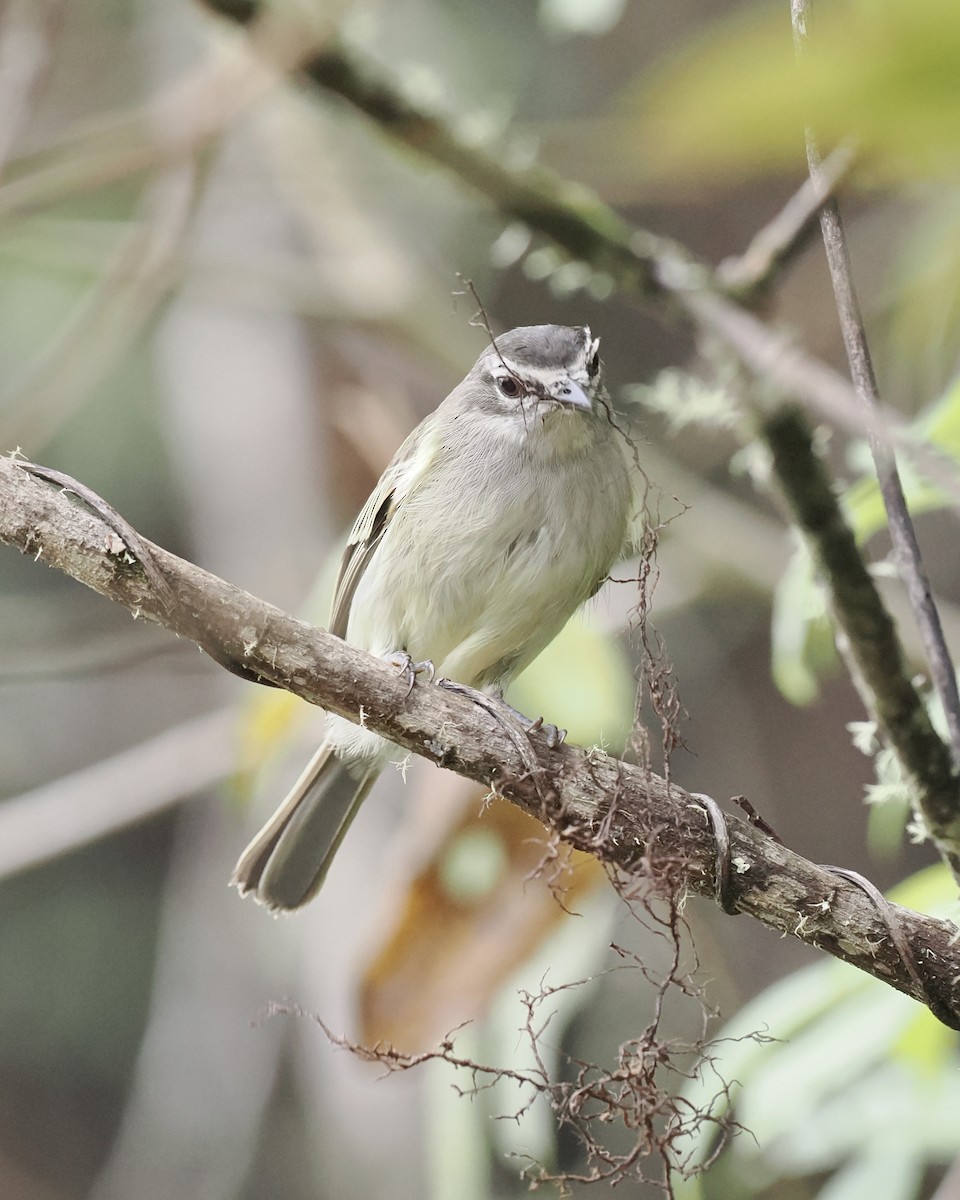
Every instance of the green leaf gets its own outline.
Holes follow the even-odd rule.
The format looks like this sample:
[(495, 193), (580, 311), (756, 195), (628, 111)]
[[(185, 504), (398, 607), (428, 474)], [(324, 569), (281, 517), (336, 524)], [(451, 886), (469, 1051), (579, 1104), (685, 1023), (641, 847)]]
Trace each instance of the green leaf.
[(836, 659), (832, 628), (828, 617), (824, 592), (816, 577), (813, 562), (806, 544), (802, 543), (797, 548), (774, 591), (771, 632), (772, 675), (776, 686), (789, 701), (797, 705), (807, 705), (819, 695), (818, 672), (835, 663)]
[[(740, 1010), (723, 1028), (710, 1048), (711, 1060), (684, 1089), (683, 1095), (696, 1108), (704, 1111), (716, 1095), (718, 1077), (732, 1085), (723, 1098), (713, 1105), (714, 1117), (719, 1117), (746, 1092), (751, 1089), (753, 1080), (769, 1058), (780, 1051), (784, 1041), (808, 1026), (835, 1004), (860, 991), (867, 983), (859, 972), (830, 961), (823, 961), (789, 976), (768, 988)], [(681, 1157), (692, 1165), (707, 1162), (716, 1136), (716, 1129), (705, 1121), (696, 1132), (677, 1146)], [(697, 1187), (692, 1182), (677, 1193), (685, 1197), (697, 1194)]]
[(540, 0), (540, 18), (545, 27), (555, 33), (573, 35), (577, 34), (599, 36), (609, 33), (621, 19), (626, 6), (626, 0)]
[(928, 1010), (918, 1007), (912, 1018), (906, 1025), (893, 1044), (892, 1053), (897, 1060), (908, 1063), (918, 1076), (928, 1082), (942, 1073), (944, 1065), (951, 1057), (956, 1047), (956, 1034), (932, 1016)]
[(960, 1084), (955, 1057), (949, 1058), (938, 1080), (920, 1082), (896, 1063), (885, 1063), (841, 1088), (784, 1130), (780, 1140), (763, 1154), (765, 1163), (773, 1165), (781, 1174), (804, 1175), (836, 1168), (860, 1154), (898, 1153), (931, 1162), (946, 1162), (956, 1153), (956, 1116), (960, 1103)]
[(924, 1171), (924, 1163), (908, 1151), (873, 1149), (852, 1159), (832, 1177), (819, 1193), (818, 1200), (876, 1200), (880, 1196), (885, 1200), (908, 1200), (917, 1195)]
[(960, 461), (960, 375), (938, 400), (933, 402), (915, 423), (917, 433), (949, 453), (955, 460)]
[[(960, 342), (960, 198), (955, 187), (915, 192), (916, 206), (911, 224), (906, 227), (895, 252), (896, 256), (888, 287), (891, 305), (888, 343), (883, 352), (888, 393), (895, 390), (907, 396), (929, 396), (943, 389), (944, 381), (955, 370)], [(955, 428), (950, 441), (957, 453), (957, 432)], [(956, 383), (952, 389), (955, 400), (958, 389)]]
[[(891, 1045), (909, 1019), (915, 1002), (885, 987), (865, 988), (820, 1014), (816, 1022), (768, 1055), (756, 1070), (738, 1105), (738, 1116), (762, 1145), (768, 1146), (776, 1140), (794, 1135), (797, 1129), (812, 1120), (833, 1097), (842, 1092), (867, 1069), (886, 1059)], [(798, 1170), (807, 1170), (808, 1162), (791, 1164)], [(833, 1165), (833, 1161), (821, 1161), (818, 1166)]]
[(944, 864), (938, 863), (913, 874), (894, 887), (889, 893), (889, 899), (898, 904), (930, 915), (945, 916), (948, 908), (956, 900), (956, 891), (951, 881), (951, 876)]
[[(908, 1188), (911, 1161), (944, 1161), (956, 1139), (956, 1114), (960, 1109), (957, 1038), (915, 1002), (842, 963), (824, 961), (798, 971), (764, 991), (734, 1017), (712, 1046), (713, 1064), (683, 1094), (701, 1109), (716, 1091), (716, 1077), (736, 1082), (725, 1100), (757, 1140), (741, 1139), (732, 1148), (743, 1174), (751, 1157), (763, 1160), (764, 1169), (779, 1174), (807, 1174), (850, 1162), (835, 1179), (837, 1188), (856, 1186), (860, 1156), (889, 1153), (897, 1187)], [(892, 901), (940, 916), (955, 901), (951, 878), (946, 868), (939, 864), (913, 875), (891, 892)], [(707, 1125), (682, 1148), (689, 1164), (706, 1162), (716, 1137)], [(678, 1196), (699, 1196), (697, 1184), (679, 1187)], [(759, 1030), (770, 1035), (766, 1041), (749, 1036)], [(891, 1190), (893, 1196), (914, 1194)]]
[(872, 857), (881, 861), (891, 859), (903, 848), (904, 830), (912, 814), (911, 796), (906, 782), (902, 782), (896, 791), (890, 790), (881, 802), (875, 791), (870, 790), (876, 785), (868, 785), (867, 795), (868, 801), (867, 847)]

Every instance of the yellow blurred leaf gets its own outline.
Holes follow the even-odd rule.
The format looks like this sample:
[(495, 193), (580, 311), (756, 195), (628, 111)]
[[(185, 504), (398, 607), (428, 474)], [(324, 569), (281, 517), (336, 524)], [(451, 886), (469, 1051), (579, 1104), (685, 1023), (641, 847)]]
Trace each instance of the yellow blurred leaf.
[(580, 745), (604, 744), (616, 750), (622, 748), (632, 723), (636, 686), (624, 651), (615, 636), (600, 630), (586, 618), (578, 615), (569, 621), (561, 633), (516, 680), (508, 691), (509, 702), (529, 717), (543, 716), (545, 720), (566, 728), (571, 742)]
[[(240, 750), (233, 786), (236, 793), (245, 797), (252, 788), (255, 776), (274, 755), (283, 751), (294, 734), (300, 721), (310, 710), (310, 706), (296, 696), (279, 689), (260, 687), (252, 690), (240, 713), (238, 735)], [(336, 576), (343, 550), (338, 546), (327, 558), (316, 579), (310, 593), (300, 611), (301, 618), (314, 624), (325, 623)]]
[(284, 746), (295, 728), (298, 719), (304, 711), (303, 701), (291, 693), (276, 689), (259, 691), (244, 707), (240, 721), (240, 754), (237, 771), (244, 776), (251, 775), (260, 769), (268, 758)]
[(799, 64), (795, 61), (788, 5), (753, 7), (718, 24), (646, 84), (633, 107), (641, 119), (640, 152), (645, 170), (674, 179), (749, 177), (776, 168), (804, 169), (804, 125), (811, 125), (825, 149), (853, 137), (871, 173), (884, 180), (955, 174), (960, 164), (960, 87), (960, 7), (955, 0), (921, 0), (911, 5), (898, 0), (835, 0), (815, 6), (810, 36)]

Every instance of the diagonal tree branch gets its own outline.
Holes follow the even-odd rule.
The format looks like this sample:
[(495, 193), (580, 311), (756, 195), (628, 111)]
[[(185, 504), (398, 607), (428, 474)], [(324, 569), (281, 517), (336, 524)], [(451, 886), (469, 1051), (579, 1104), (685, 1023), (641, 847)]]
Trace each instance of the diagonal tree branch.
[[(641, 879), (659, 875), (704, 896), (714, 895), (718, 853), (712, 825), (703, 801), (655, 775), (600, 753), (564, 745), (552, 750), (541, 737), (531, 744), (539, 769), (532, 779), (515, 744), (496, 720), (469, 700), (428, 684), (411, 691), (395, 669), (143, 540), (141, 544), (167, 583), (159, 591), (116, 533), (66, 491), (39, 481), (12, 459), (0, 459), (0, 540), (66, 573), (135, 613), (202, 643), (222, 661), (243, 662), (248, 673), (367, 726), (413, 752), (497, 790), (571, 842), (621, 872)], [(774, 929), (820, 948), (927, 1004), (947, 1025), (960, 1028), (960, 953), (953, 924), (891, 905), (881, 908), (856, 884), (795, 854), (746, 821), (732, 816), (725, 821), (730, 843), (728, 904)], [(905, 960), (888, 934), (892, 919), (913, 951), (913, 962)]]
[(855, 537), (832, 490), (823, 465), (814, 448), (812, 435), (801, 411), (785, 407), (765, 417), (760, 425), (773, 457), (777, 475), (795, 520), (810, 542), (820, 572), (829, 588), (834, 614), (847, 639), (851, 655), (878, 722), (913, 783), (919, 809), (934, 842), (956, 878), (960, 881), (960, 817), (957, 775), (949, 749), (938, 734), (910, 675), (892, 618), (886, 610), (876, 584), (858, 550)]

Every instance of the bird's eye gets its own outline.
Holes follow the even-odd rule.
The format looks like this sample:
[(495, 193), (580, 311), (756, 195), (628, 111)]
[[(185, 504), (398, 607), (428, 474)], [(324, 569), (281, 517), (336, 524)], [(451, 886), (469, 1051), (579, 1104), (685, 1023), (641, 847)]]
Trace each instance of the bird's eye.
[(512, 375), (507, 374), (496, 378), (497, 385), (502, 395), (510, 399), (515, 399), (519, 397), (523, 394), (524, 389), (518, 379)]

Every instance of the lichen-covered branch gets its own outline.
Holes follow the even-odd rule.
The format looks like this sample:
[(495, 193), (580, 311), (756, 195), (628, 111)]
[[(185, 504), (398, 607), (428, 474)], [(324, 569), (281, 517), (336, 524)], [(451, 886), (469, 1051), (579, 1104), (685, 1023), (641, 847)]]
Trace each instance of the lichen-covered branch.
[(800, 410), (786, 406), (763, 419), (762, 428), (774, 460), (777, 475), (795, 519), (811, 543), (820, 570), (828, 585), (835, 615), (847, 638), (850, 652), (869, 691), (876, 718), (914, 784), (923, 821), (955, 876), (960, 879), (960, 784), (949, 749), (933, 727), (929, 714), (911, 679), (893, 623), (857, 547), (853, 531), (847, 523), (814, 446), (809, 428)]
[[(680, 886), (712, 897), (717, 850), (703, 802), (660, 777), (602, 753), (564, 745), (551, 750), (542, 737), (530, 743), (540, 770), (531, 775), (513, 740), (489, 713), (466, 699), (429, 684), (408, 688), (394, 668), (299, 620), (150, 543), (142, 542), (168, 585), (159, 591), (113, 529), (66, 491), (37, 480), (13, 459), (0, 459), (0, 540), (67, 574), (141, 616), (202, 643), (222, 661), (242, 663), (248, 673), (367, 726), (409, 750), (500, 792), (571, 842), (628, 875), (670, 874)], [(888, 907), (914, 952), (915, 964), (911, 970), (892, 943), (882, 913), (859, 887), (787, 849), (743, 819), (727, 817), (731, 851), (730, 904), (774, 929), (820, 948), (931, 1006), (946, 1023), (960, 1027), (960, 948), (953, 941), (954, 925), (894, 906)]]

